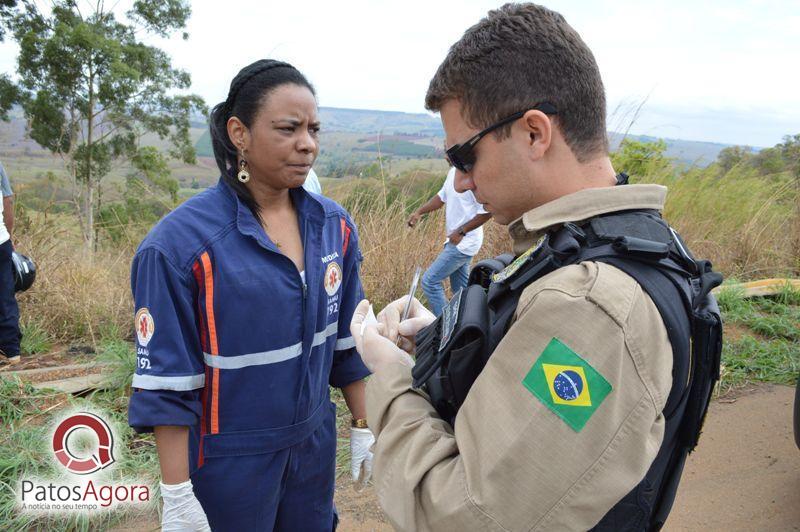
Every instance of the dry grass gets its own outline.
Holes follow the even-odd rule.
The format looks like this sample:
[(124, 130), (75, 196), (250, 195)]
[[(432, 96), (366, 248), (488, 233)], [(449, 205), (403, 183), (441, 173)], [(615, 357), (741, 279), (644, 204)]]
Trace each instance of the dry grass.
[[(696, 257), (709, 259), (727, 277), (746, 280), (769, 277), (796, 276), (800, 273), (800, 259), (795, 246), (796, 228), (800, 226), (795, 205), (800, 200), (796, 186), (784, 175), (761, 177), (738, 173), (736, 169), (718, 177), (713, 168), (693, 170), (684, 175), (671, 168), (655, 173), (637, 182), (663, 184), (669, 188), (664, 216), (684, 238)], [(405, 223), (409, 212), (433, 194), (430, 183), (441, 183), (441, 178), (419, 171), (408, 176), (387, 180), (350, 180), (328, 187), (327, 191), (332, 198), (347, 206), (358, 225), (364, 259), (362, 273), (366, 294), (379, 305), (405, 293), (415, 265), (427, 266), (435, 259), (444, 240), (444, 216), (441, 210), (431, 214), (416, 229), (409, 229)], [(510, 251), (511, 241), (505, 226), (490, 222), (485, 225), (485, 242), (476, 260)]]
[(87, 342), (96, 348), (103, 339), (130, 335), (132, 308), (129, 279), (130, 264), (133, 253), (132, 248), (112, 249), (100, 249), (91, 256), (84, 254), (82, 243), (73, 219), (68, 216), (51, 216), (33, 212), (16, 233), (18, 239), (17, 248), (35, 259), (37, 266), (37, 278), (33, 288), (27, 292), (18, 295), (22, 322), (26, 327), (44, 331), (50, 342)]
[[(669, 186), (666, 216), (685, 238), (697, 256), (710, 259), (728, 277), (747, 279), (786, 275), (795, 277), (800, 271), (800, 260), (794, 249), (792, 228), (799, 226), (794, 205), (798, 201), (797, 190), (785, 176), (768, 179), (736, 174), (736, 169), (719, 178), (710, 171), (697, 170), (681, 176), (670, 173), (650, 176), (647, 180)], [(104, 338), (130, 338), (132, 307), (129, 284), (129, 269), (136, 241), (119, 246), (102, 246), (91, 258), (83, 254), (79, 233), (72, 216), (32, 212), (19, 218), (17, 233), (19, 250), (34, 257), (40, 269), (33, 289), (19, 296), (23, 324), (45, 335), (50, 343), (71, 342), (89, 343), (96, 347)], [(366, 294), (378, 308), (405, 293), (416, 264), (426, 268), (439, 252), (445, 237), (443, 210), (432, 213), (413, 230), (406, 226), (407, 215), (438, 190), (443, 176), (417, 170), (403, 177), (384, 180), (348, 180), (326, 186), (326, 193), (347, 207), (358, 225), (364, 259), (362, 277)], [(485, 227), (485, 243), (476, 260), (510, 251), (510, 239), (504, 226), (489, 222)]]
[(756, 176), (736, 168), (718, 177), (713, 168), (693, 170), (684, 175), (669, 173), (652, 175), (641, 181), (666, 185), (669, 189), (664, 216), (684, 238), (696, 257), (711, 259), (716, 268), (728, 277), (743, 279), (752, 279), (800, 275), (800, 258), (796, 244), (797, 232), (800, 225), (796, 205), (799, 200), (797, 185), (785, 174), (769, 176)]
[[(441, 184), (441, 176), (432, 178), (438, 186), (430, 187), (432, 176), (424, 172), (415, 172), (398, 183), (379, 180), (356, 180), (331, 187), (326, 192), (334, 199), (347, 206), (358, 227), (361, 249), (364, 256), (361, 274), (366, 295), (377, 308), (381, 308), (387, 303), (406, 293), (416, 266), (420, 266), (424, 269), (431, 264), (441, 250), (445, 239), (443, 208), (428, 215), (413, 229), (406, 224), (409, 214), (436, 191)], [(506, 228), (491, 221), (485, 225), (484, 245), (475, 260), (497, 255), (510, 249), (511, 241)], [(421, 289), (416, 295), (421, 298)], [(421, 195), (420, 190), (429, 192)]]

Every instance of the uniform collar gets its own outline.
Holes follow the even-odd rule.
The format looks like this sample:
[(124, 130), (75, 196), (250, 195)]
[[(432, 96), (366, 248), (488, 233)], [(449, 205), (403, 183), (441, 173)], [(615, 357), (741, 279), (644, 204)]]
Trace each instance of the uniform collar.
[[(242, 234), (254, 237), (260, 242), (267, 243), (266, 236), (258, 220), (248, 206), (244, 204), (235, 192), (221, 177), (217, 184), (236, 205), (236, 218), (237, 228)], [(324, 221), (325, 215), (324, 207), (320, 201), (301, 187), (288, 190), (297, 211), (299, 220), (307, 220), (321, 225)], [(303, 225), (299, 224), (302, 232)]]
[(623, 210), (642, 209), (663, 210), (667, 191), (666, 187), (658, 185), (620, 185), (611, 187), (588, 188), (562, 197), (530, 210), (509, 225), (509, 232), (513, 241), (515, 254), (520, 254), (528, 249), (550, 228), (569, 222), (579, 222), (601, 214)]

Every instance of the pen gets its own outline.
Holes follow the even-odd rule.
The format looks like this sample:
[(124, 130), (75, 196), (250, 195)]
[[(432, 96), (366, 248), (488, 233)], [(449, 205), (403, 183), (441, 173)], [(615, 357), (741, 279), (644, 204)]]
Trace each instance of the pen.
[[(407, 302), (400, 320), (401, 322), (407, 319), (411, 309), (411, 307), (415, 292), (416, 292), (419, 280), (422, 271), (421, 267), (417, 266), (412, 280)], [(399, 335), (396, 344), (399, 344)]]

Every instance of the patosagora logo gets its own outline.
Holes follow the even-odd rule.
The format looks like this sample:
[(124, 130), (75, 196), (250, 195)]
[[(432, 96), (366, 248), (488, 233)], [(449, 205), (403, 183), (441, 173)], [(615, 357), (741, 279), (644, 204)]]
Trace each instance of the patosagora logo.
[[(65, 419), (57, 427), (52, 440), (53, 448), (57, 461), (69, 471), (76, 474), (84, 475), (93, 473), (110, 465), (115, 461), (113, 455), (113, 434), (107, 423), (99, 417), (93, 414), (85, 412), (81, 412)], [(70, 438), (76, 435), (80, 429), (86, 429), (93, 432), (97, 439), (97, 443), (91, 451), (88, 456), (82, 457), (74, 454), (69, 445)]]
[(112, 428), (100, 414), (88, 412), (75, 412), (62, 419), (55, 427), (51, 441), (54, 459), (67, 474), (56, 478), (21, 478), (18, 488), (18, 503), (22, 512), (75, 513), (110, 509), (122, 505), (141, 504), (150, 502), (150, 487), (144, 483), (118, 480), (113, 483), (109, 482), (111, 467), (115, 462), (114, 451), (115, 438)]

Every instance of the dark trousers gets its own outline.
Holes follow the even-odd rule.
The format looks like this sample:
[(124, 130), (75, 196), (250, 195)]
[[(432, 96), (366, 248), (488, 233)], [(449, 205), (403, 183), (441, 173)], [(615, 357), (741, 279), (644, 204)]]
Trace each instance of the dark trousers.
[(19, 311), (14, 289), (14, 269), (11, 256), (13, 249), (12, 242), (8, 240), (0, 245), (0, 353), (8, 357), (19, 356), (21, 335), (19, 324)]

